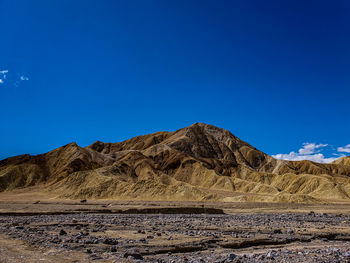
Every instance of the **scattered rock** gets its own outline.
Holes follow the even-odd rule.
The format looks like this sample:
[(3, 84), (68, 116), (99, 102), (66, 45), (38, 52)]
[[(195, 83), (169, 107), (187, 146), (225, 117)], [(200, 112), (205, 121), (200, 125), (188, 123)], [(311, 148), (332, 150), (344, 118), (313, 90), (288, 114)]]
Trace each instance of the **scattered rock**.
[(280, 229), (276, 229), (272, 232), (274, 232), (274, 234), (282, 234), (282, 230)]
[(118, 241), (112, 238), (106, 238), (103, 240), (103, 244), (112, 245), (117, 245), (118, 243)]
[(127, 252), (122, 256), (125, 258), (131, 257), (131, 258), (139, 260), (143, 260), (143, 256), (139, 253), (137, 252)]

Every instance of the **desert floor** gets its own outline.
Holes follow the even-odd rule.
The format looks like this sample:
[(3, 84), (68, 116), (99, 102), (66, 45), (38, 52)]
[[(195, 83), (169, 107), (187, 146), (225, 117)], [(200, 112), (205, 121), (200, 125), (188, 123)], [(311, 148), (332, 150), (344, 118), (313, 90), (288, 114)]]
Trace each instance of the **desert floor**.
[(350, 203), (326, 204), (244, 203), (185, 202), (145, 201), (88, 200), (84, 203), (79, 200), (63, 200), (31, 189), (0, 193), (0, 262), (350, 262)]

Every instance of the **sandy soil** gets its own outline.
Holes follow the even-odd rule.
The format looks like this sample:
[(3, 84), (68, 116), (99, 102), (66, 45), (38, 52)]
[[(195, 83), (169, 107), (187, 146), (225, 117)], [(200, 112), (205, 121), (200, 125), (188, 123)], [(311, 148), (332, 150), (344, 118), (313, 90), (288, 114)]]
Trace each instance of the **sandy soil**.
[(0, 192), (0, 213), (18, 212), (29, 213), (56, 213), (67, 212), (71, 213), (92, 212), (117, 212), (123, 210), (135, 208), (151, 208), (174, 207), (178, 208), (187, 207), (210, 208), (222, 209), (226, 214), (235, 213), (265, 213), (269, 212), (274, 213), (297, 212), (306, 213), (313, 211), (317, 213), (329, 213), (338, 214), (336, 213), (350, 214), (350, 202), (342, 202), (326, 204), (309, 204), (287, 203), (274, 203), (252, 202), (207, 202), (151, 201), (137, 201), (97, 200), (88, 200), (84, 204), (79, 200), (58, 199), (55, 195), (50, 195), (43, 191), (38, 187), (30, 187), (32, 188), (19, 189), (9, 192)]
[(0, 262), (148, 262), (272, 262), (350, 262), (350, 203), (328, 204), (249, 203), (183, 202), (94, 200), (64, 200), (45, 194), (37, 188), (0, 193)]
[(31, 245), (24, 241), (11, 238), (6, 235), (0, 235), (0, 263), (20, 262), (24, 263), (39, 262), (50, 262), (54, 263), (73, 262), (81, 262), (88, 261), (88, 258), (86, 254), (81, 252), (72, 252), (74, 251), (67, 252), (60, 250), (52, 248), (46, 249)]

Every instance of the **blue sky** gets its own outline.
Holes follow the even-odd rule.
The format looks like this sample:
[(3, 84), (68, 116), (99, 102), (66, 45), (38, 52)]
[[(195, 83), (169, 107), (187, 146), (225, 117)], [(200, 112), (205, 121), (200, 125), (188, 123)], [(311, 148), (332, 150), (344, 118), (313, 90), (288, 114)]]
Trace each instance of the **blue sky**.
[(229, 130), (237, 136), (268, 154), (289, 154), (281, 157), (305, 156), (303, 149), (315, 147), (305, 155), (322, 154), (321, 161), (339, 154), (349, 154), (345, 146), (350, 143), (349, 90), (350, 54), (350, 5), (345, 1), (257, 1), (209, 1), (95, 0), (0, 0), (0, 97), (1, 101), (0, 158), (26, 153), (39, 154), (73, 141), (84, 147), (96, 141), (116, 142), (138, 135), (164, 130), (172, 131), (199, 122), (209, 123)]

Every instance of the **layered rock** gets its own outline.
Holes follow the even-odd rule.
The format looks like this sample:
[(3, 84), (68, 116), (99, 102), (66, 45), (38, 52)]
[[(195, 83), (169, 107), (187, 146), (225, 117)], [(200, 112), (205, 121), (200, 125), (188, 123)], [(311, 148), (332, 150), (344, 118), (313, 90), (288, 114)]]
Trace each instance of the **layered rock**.
[(350, 169), (348, 159), (342, 159), (331, 164), (321, 164), (308, 161), (287, 161), (277, 160), (241, 140), (228, 131), (207, 124), (197, 123), (191, 126), (172, 132), (161, 132), (137, 137), (118, 143), (104, 143), (99, 141), (85, 148), (80, 147), (74, 143), (62, 147), (45, 154), (34, 156), (25, 155), (9, 158), (0, 162), (0, 191), (6, 191), (21, 187), (36, 185), (44, 185), (61, 197), (68, 198), (95, 198), (167, 200), (205, 200), (228, 201), (269, 201), (306, 202), (350, 200)]

